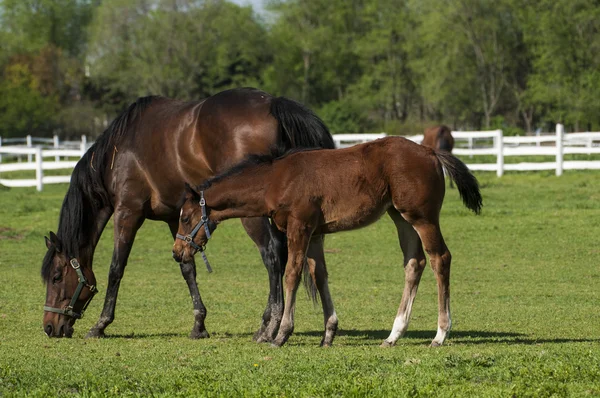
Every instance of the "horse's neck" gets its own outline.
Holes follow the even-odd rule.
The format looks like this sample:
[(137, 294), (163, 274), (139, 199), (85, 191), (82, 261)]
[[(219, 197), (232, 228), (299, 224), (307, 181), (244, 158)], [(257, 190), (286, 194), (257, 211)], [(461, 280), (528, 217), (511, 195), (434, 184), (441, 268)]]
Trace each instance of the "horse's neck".
[(266, 216), (268, 212), (265, 201), (265, 188), (269, 176), (269, 172), (266, 167), (260, 167), (260, 170), (253, 169), (258, 172), (248, 173), (243, 173), (229, 177), (221, 181), (215, 183), (205, 191), (206, 202), (211, 211), (210, 218), (217, 222), (231, 218), (254, 217)]

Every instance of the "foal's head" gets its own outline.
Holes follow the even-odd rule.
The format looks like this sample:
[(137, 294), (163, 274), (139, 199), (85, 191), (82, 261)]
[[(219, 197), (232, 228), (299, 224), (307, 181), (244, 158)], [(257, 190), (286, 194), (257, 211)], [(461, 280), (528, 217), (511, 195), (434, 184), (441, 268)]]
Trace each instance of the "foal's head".
[(81, 268), (80, 261), (77, 257), (69, 257), (65, 252), (62, 242), (54, 233), (50, 231), (50, 238), (46, 237), (47, 252), (44, 259), (42, 269), (42, 276), (47, 285), (47, 289), (43, 322), (45, 333), (51, 337), (71, 337), (75, 321), (83, 316), (84, 311), (96, 292), (96, 279), (90, 267)]
[(199, 251), (203, 251), (212, 231), (216, 228), (216, 224), (208, 219), (209, 209), (206, 205), (204, 200), (203, 193), (199, 193), (186, 184), (186, 189), (184, 195), (180, 213), (179, 226), (173, 249), (173, 258), (178, 262), (182, 262), (187, 263), (192, 261), (194, 255)]

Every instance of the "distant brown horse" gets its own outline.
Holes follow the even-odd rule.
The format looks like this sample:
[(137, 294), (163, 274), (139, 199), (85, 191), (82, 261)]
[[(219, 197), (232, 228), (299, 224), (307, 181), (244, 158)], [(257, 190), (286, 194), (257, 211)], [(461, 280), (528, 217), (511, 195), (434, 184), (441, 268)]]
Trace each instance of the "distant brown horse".
[(422, 145), (430, 147), (435, 149), (444, 151), (451, 152), (454, 146), (454, 139), (451, 134), (451, 129), (447, 126), (441, 125), (425, 129), (423, 141), (421, 143)]
[[(61, 209), (57, 234), (52, 233), (46, 240), (47, 249), (41, 272), (47, 288), (43, 325), (47, 336), (72, 336), (75, 320), (80, 317), (96, 291), (96, 279), (92, 269), (94, 251), (107, 222), (113, 215), (114, 225), (114, 248), (103, 310), (97, 323), (88, 333), (88, 337), (102, 337), (106, 327), (113, 322), (118, 291), (137, 231), (146, 219), (166, 222), (174, 239), (180, 212), (179, 203), (186, 180), (199, 183), (240, 161), (249, 154), (267, 154), (300, 147), (334, 148), (334, 143), (326, 127), (316, 115), (297, 102), (281, 97), (274, 97), (260, 90), (246, 88), (224, 91), (202, 101), (184, 102), (161, 97), (140, 98), (114, 121), (76, 165)], [(260, 341), (275, 338), (283, 312), (283, 291), (282, 284), (283, 266), (287, 258), (285, 236), (269, 223), (267, 218), (242, 219), (244, 227), (259, 249), (269, 274), (270, 292), (260, 329), (255, 336)], [(190, 259), (179, 266), (191, 294), (195, 320), (191, 334), (192, 338), (208, 337), (205, 325), (206, 310), (197, 287), (195, 263)], [(311, 248), (319, 260), (322, 256), (322, 242), (315, 242)]]
[(462, 162), (447, 152), (430, 149), (399, 137), (389, 137), (344, 149), (298, 152), (276, 159), (269, 157), (254, 157), (203, 183), (196, 191), (188, 189), (180, 218), (179, 230), (173, 251), (176, 257), (189, 262), (197, 249), (202, 249), (211, 233), (221, 221), (231, 218), (269, 216), (280, 230), (286, 232), (288, 240), (288, 257), (285, 276), (287, 300), (282, 321), (274, 344), (281, 347), (293, 333), (295, 298), (303, 265), (306, 261), (322, 300), (326, 330), (321, 344), (328, 346), (332, 343), (338, 322), (328, 288), (326, 270), (310, 258), (310, 242), (321, 239), (324, 234), (364, 227), (380, 218), (386, 211), (395, 223), (404, 257), (405, 277), (405, 288), (392, 331), (382, 346), (392, 346), (407, 329), (412, 306), (426, 261), (423, 246), (428, 255), (437, 279), (439, 312), (437, 333), (431, 345), (437, 346), (443, 343), (451, 327), (449, 283), (451, 256), (440, 231), (439, 217), (445, 192), (443, 168), (456, 183), (463, 203), (477, 214), (481, 210), (482, 201), (477, 180)]

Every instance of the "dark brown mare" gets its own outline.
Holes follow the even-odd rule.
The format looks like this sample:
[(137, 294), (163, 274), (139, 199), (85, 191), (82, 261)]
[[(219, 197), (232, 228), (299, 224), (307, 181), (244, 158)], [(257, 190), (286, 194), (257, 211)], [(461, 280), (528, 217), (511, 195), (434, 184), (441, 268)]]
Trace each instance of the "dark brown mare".
[(448, 126), (444, 125), (439, 125), (441, 126), (436, 126), (425, 129), (423, 141), (421, 143), (422, 145), (430, 147), (435, 149), (444, 151), (451, 152), (454, 146), (454, 139), (451, 134), (451, 130)]
[(288, 257), (285, 275), (286, 302), (283, 318), (274, 344), (281, 347), (293, 332), (295, 298), (303, 265), (306, 261), (322, 300), (326, 330), (321, 345), (329, 346), (333, 341), (338, 321), (328, 289), (327, 272), (310, 258), (310, 242), (321, 239), (324, 234), (363, 227), (379, 219), (386, 211), (395, 223), (404, 257), (405, 285), (399, 309), (389, 336), (381, 345), (392, 346), (407, 329), (413, 302), (426, 261), (423, 247), (428, 255), (438, 283), (438, 331), (431, 345), (437, 346), (443, 343), (451, 327), (449, 283), (451, 256), (440, 231), (439, 217), (445, 192), (443, 167), (455, 182), (464, 204), (476, 213), (480, 212), (482, 201), (477, 180), (460, 160), (447, 152), (433, 150), (399, 137), (389, 137), (345, 149), (298, 152), (276, 159), (268, 157), (254, 157), (203, 183), (196, 191), (188, 188), (180, 219), (178, 238), (174, 245), (174, 253), (185, 261), (190, 261), (196, 250), (188, 244), (190, 240), (201, 247), (208, 241), (202, 219), (208, 224), (209, 233), (222, 221), (231, 218), (269, 216), (280, 230), (287, 233)]
[[(250, 154), (267, 154), (299, 147), (334, 148), (334, 143), (327, 129), (318, 117), (302, 105), (282, 97), (275, 97), (255, 89), (235, 89), (222, 92), (200, 102), (185, 102), (159, 97), (140, 98), (115, 120), (82, 158), (75, 168), (61, 209), (57, 234), (51, 233), (46, 242), (48, 249), (40, 272), (47, 285), (46, 301), (43, 325), (47, 336), (72, 336), (74, 321), (79, 318), (95, 292), (96, 279), (92, 270), (92, 261), (96, 245), (111, 215), (114, 221), (114, 250), (110, 267), (105, 302), (99, 320), (88, 333), (87, 337), (100, 337), (114, 318), (118, 290), (137, 231), (146, 219), (166, 221), (174, 238), (180, 212), (180, 201), (186, 180), (199, 183), (238, 162)], [(259, 341), (272, 339), (276, 334), (283, 312), (282, 266), (287, 259), (285, 237), (265, 218), (242, 219), (245, 229), (258, 247), (269, 274), (270, 292), (260, 329), (255, 336)], [(192, 298), (195, 322), (191, 334), (193, 338), (208, 337), (205, 325), (206, 309), (201, 300), (196, 281), (196, 266), (191, 258), (180, 266)], [(310, 248), (321, 259), (323, 248), (319, 241)]]

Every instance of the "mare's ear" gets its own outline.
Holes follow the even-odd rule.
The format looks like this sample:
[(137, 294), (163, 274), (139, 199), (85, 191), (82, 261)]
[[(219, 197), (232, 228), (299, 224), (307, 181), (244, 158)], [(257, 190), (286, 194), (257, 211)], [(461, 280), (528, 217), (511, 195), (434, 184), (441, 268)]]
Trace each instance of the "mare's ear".
[(186, 193), (186, 197), (188, 197), (192, 199), (193, 200), (200, 200), (200, 196), (186, 181), (185, 185)]
[(47, 249), (49, 249), (53, 247), (52, 243), (48, 237), (44, 236), (45, 242)]
[(46, 244), (49, 250), (50, 249), (53, 245), (57, 252), (59, 252), (62, 250), (61, 243), (58, 237), (51, 230), (50, 233), (50, 239), (46, 238)]

